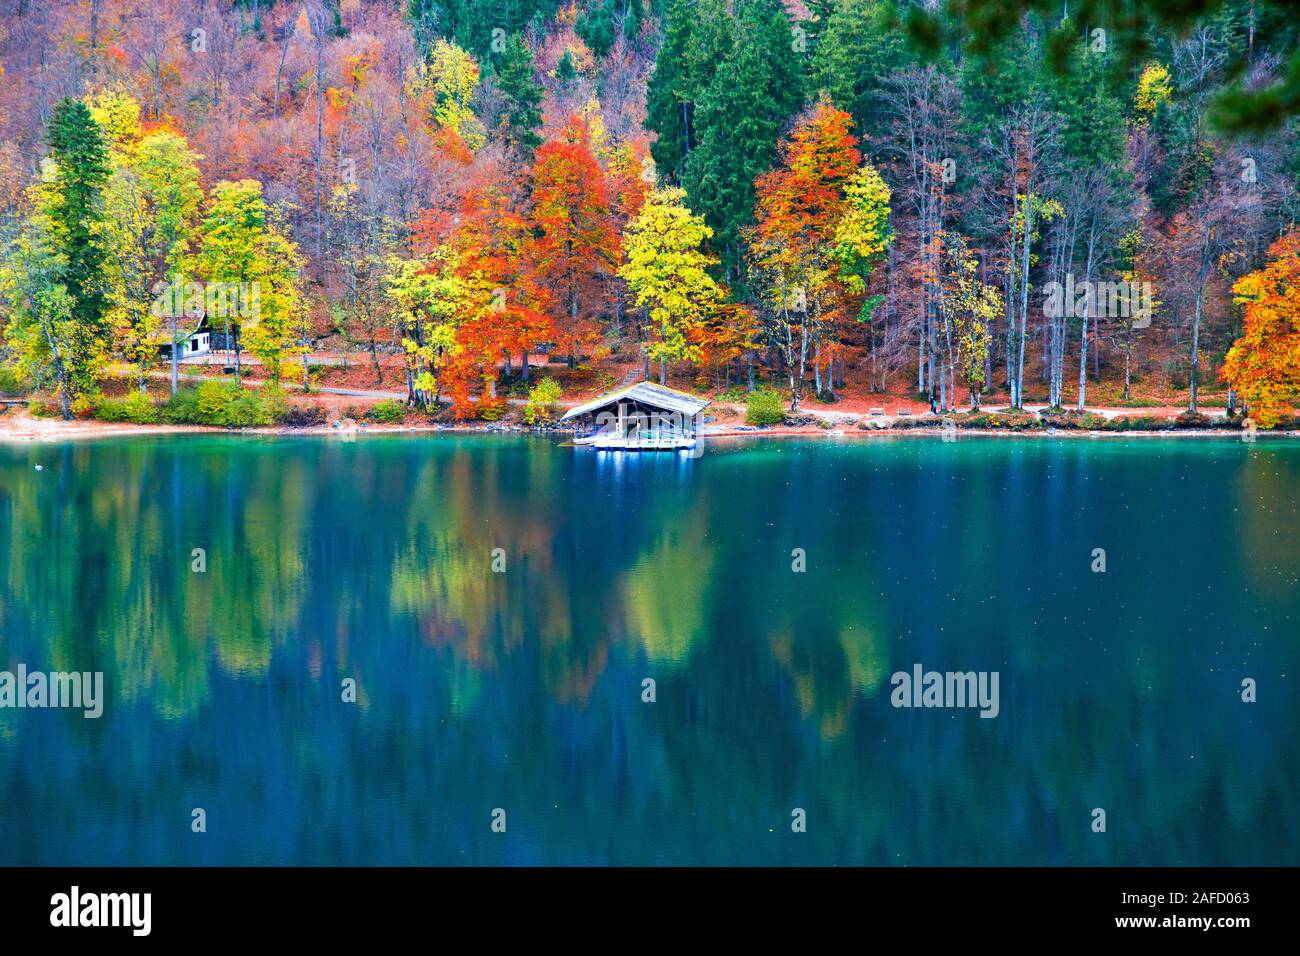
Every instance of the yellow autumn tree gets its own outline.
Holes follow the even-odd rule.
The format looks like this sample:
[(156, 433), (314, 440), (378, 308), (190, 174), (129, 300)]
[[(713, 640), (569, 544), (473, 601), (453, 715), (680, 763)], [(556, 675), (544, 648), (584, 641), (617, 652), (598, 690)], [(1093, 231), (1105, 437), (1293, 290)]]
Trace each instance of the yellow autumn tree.
[(645, 308), (656, 337), (644, 345), (649, 358), (660, 363), (662, 383), (666, 378), (666, 366), (669, 361), (700, 361), (698, 339), (691, 331), (721, 306), (725, 292), (706, 270), (717, 262), (700, 248), (714, 231), (685, 205), (686, 190), (674, 187), (651, 190), (638, 216), (630, 223), (624, 238), (625, 263), (618, 273), (629, 284), (636, 307)]
[(480, 148), (485, 140), (484, 130), (472, 111), (472, 101), (479, 84), (480, 68), (472, 56), (458, 45), (444, 39), (438, 39), (430, 51), (417, 87), (427, 97), (429, 115), (436, 128), (453, 132), (472, 150)]
[[(957, 377), (968, 390), (972, 411), (980, 408), (980, 395), (987, 383), (985, 366), (991, 337), (992, 322), (1004, 309), (1003, 297), (996, 286), (980, 281), (978, 264), (964, 236), (952, 235), (943, 237), (947, 265), (941, 288), (941, 310), (946, 330), (949, 320), (956, 337), (954, 353)], [(957, 388), (954, 380), (952, 392)]]
[(1142, 125), (1147, 124), (1161, 104), (1168, 101), (1172, 95), (1172, 88), (1170, 74), (1167, 68), (1161, 64), (1153, 62), (1146, 65), (1140, 75), (1134, 101), (1134, 108)]
[(86, 96), (84, 101), (90, 110), (92, 118), (103, 131), (106, 143), (112, 152), (131, 151), (139, 142), (143, 134), (139, 103), (131, 94), (119, 89), (103, 89)]

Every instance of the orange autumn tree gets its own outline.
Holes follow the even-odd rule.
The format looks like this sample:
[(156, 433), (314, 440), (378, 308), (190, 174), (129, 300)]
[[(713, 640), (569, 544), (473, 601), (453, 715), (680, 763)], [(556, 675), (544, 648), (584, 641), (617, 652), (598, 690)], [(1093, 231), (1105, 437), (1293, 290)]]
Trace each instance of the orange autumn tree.
[(495, 394), (500, 363), (518, 353), (522, 363), (537, 344), (555, 337), (548, 292), (536, 274), (533, 225), (517, 211), (523, 207), (521, 185), (508, 168), (498, 164), (483, 164), (459, 201), (446, 212), (426, 211), (413, 230), (413, 249), (432, 265), (440, 265), (446, 281), (458, 291), (457, 308), (428, 337), (441, 343), (436, 358), (437, 390), (451, 400), (456, 418), (491, 417), (504, 410), (504, 401)]
[(1293, 229), (1270, 246), (1269, 260), (1264, 267), (1241, 277), (1233, 287), (1234, 297), (1245, 305), (1244, 331), (1228, 352), (1220, 375), (1242, 398), (1253, 421), (1264, 429), (1276, 426), (1287, 411), (1300, 388), (1300, 231)]
[(836, 230), (845, 210), (846, 188), (857, 169), (860, 158), (850, 116), (824, 98), (793, 129), (788, 140), (780, 145), (781, 166), (756, 178), (756, 225), (749, 231), (751, 263), (760, 287), (765, 290), (769, 335), (780, 348), (787, 368), (792, 410), (799, 410), (808, 358), (828, 340), (843, 304), (841, 266), (836, 254)]
[(533, 198), (532, 221), (538, 233), (533, 250), (537, 275), (552, 297), (557, 345), (568, 354), (570, 368), (578, 355), (597, 353), (601, 336), (598, 322), (619, 255), (618, 233), (611, 215), (611, 197), (606, 175), (592, 152), (590, 132), (585, 122), (574, 115), (558, 138), (539, 146), (532, 174)]
[(535, 238), (532, 224), (518, 211), (524, 207), (522, 186), (506, 167), (496, 163), (487, 167), (465, 195), (454, 239), (463, 256), (462, 274), (477, 299), (485, 304), (482, 327), (473, 329), (473, 341), (464, 356), (479, 363), (485, 389), (493, 399), (498, 360), (504, 357), (508, 371), (512, 355), (520, 355), (522, 378), (528, 381), (528, 356), (536, 346), (555, 337), (550, 295), (536, 268)]
[(700, 365), (712, 372), (715, 386), (721, 389), (727, 384), (722, 381), (724, 373), (729, 377), (731, 365), (758, 345), (760, 326), (753, 309), (749, 306), (737, 303), (724, 303), (706, 315), (698, 322), (689, 327), (687, 335), (691, 345), (698, 351)]

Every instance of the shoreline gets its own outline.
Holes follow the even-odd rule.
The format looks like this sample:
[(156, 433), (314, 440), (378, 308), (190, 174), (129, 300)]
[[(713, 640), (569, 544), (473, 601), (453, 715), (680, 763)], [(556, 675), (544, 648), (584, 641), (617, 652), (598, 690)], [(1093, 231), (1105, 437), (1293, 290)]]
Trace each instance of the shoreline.
[[(108, 439), (119, 437), (162, 435), (244, 435), (260, 437), (335, 436), (353, 440), (359, 435), (506, 434), (564, 437), (571, 432), (496, 424), (434, 424), (400, 425), (369, 424), (340, 428), (329, 425), (228, 428), (218, 426), (114, 423), (83, 419), (68, 421), (30, 417), (25, 414), (17, 416), (0, 415), (0, 442), (16, 444)], [(860, 427), (856, 424), (827, 428), (816, 426), (725, 426), (701, 432), (702, 439), (773, 438), (799, 438), (822, 437), (829, 439), (921, 438), (946, 440), (941, 428), (930, 426), (898, 428), (882, 424), (878, 427)], [(1168, 428), (1121, 431), (1058, 428), (1024, 429), (959, 428), (949, 442), (965, 437), (1044, 438), (1241, 438), (1241, 429)], [(1258, 431), (1256, 439), (1300, 439), (1300, 430)]]

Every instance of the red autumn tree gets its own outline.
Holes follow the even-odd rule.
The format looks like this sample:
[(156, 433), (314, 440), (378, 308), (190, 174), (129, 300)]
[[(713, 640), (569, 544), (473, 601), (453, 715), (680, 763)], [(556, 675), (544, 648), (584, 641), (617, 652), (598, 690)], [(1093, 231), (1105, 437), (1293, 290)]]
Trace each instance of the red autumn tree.
[(551, 313), (551, 296), (536, 267), (535, 241), (532, 224), (517, 210), (524, 208), (523, 186), (504, 164), (490, 164), (467, 192), (461, 211), (455, 241), (462, 254), (462, 274), (476, 295), (487, 304), (486, 327), (477, 337), (483, 355), (491, 354), (490, 370), (494, 378), (497, 360), (504, 357), (508, 369), (512, 355), (520, 355), (523, 380), (529, 379), (527, 357), (538, 344), (555, 338), (556, 332)]
[(538, 234), (531, 250), (537, 274), (552, 296), (557, 343), (568, 355), (571, 368), (577, 355), (594, 353), (601, 338), (597, 319), (608, 302), (609, 284), (618, 258), (618, 234), (611, 216), (611, 197), (606, 175), (592, 152), (589, 128), (577, 117), (571, 117), (561, 136), (538, 147), (532, 175), (533, 195), (532, 219)]
[(781, 165), (756, 179), (756, 224), (750, 232), (752, 262), (761, 285), (765, 288), (772, 336), (780, 347), (788, 369), (792, 408), (797, 410), (802, 396), (803, 380), (810, 351), (816, 350), (818, 361), (823, 341), (829, 340), (841, 306), (840, 262), (835, 253), (837, 227), (845, 210), (846, 188), (861, 160), (850, 116), (823, 99), (793, 129), (788, 140), (781, 145)]

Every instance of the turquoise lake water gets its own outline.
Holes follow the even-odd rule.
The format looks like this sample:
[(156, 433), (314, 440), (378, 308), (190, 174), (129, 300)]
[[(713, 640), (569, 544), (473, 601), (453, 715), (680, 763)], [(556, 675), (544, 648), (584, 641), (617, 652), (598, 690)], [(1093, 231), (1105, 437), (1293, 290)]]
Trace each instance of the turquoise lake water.
[[(102, 671), (105, 713), (95, 721), (72, 709), (0, 709), (0, 864), (1294, 864), (1300, 861), (1300, 443), (1265, 440), (901, 438), (713, 441), (700, 458), (600, 453), (544, 439), (485, 435), (274, 437), (187, 435), (0, 447), (0, 669)], [(892, 706), (892, 673), (926, 670), (999, 673), (999, 712)], [(1256, 681), (1257, 702), (1242, 702), (1243, 679)], [(205, 810), (206, 833), (192, 832), (193, 809)], [(1094, 808), (1105, 809), (1106, 832), (1093, 832)], [(505, 810), (506, 832), (492, 831), (495, 809)]]

